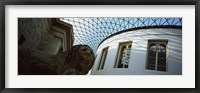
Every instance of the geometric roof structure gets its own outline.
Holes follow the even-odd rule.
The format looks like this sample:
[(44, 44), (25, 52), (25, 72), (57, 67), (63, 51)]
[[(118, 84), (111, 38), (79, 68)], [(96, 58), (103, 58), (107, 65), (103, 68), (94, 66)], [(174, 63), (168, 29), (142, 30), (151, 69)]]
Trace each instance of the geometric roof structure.
[(68, 18), (61, 18), (60, 20), (70, 24), (73, 25), (74, 37), (74, 45), (81, 44), (86, 44), (90, 46), (93, 50), (95, 54), (96, 51), (98, 46), (102, 41), (103, 40), (113, 34), (124, 31), (128, 29), (143, 27), (156, 26), (182, 26), (182, 18), (145, 18), (137, 17), (139, 18), (133, 17), (124, 17), (126, 18), (120, 17), (93, 17), (80, 17), (72, 18), (66, 17)]

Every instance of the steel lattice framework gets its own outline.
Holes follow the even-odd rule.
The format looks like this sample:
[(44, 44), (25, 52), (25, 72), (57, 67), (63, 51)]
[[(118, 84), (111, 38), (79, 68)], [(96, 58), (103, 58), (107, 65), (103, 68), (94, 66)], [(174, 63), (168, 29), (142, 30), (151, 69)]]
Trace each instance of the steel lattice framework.
[(81, 44), (85, 44), (89, 45), (96, 53), (97, 48), (101, 41), (105, 39), (107, 37), (115, 33), (129, 29), (134, 28), (142, 27), (155, 26), (182, 26), (182, 18), (126, 18), (128, 17), (124, 18), (120, 17), (121, 18), (84, 18), (81, 17), (77, 18), (61, 18), (61, 20), (65, 22), (73, 25), (74, 35), (74, 40), (75, 38), (74, 45)]

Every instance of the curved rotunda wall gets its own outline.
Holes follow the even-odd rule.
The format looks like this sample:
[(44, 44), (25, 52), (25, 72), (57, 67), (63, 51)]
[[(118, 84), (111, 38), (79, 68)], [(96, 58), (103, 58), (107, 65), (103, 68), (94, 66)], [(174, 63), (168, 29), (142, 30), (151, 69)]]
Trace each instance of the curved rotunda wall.
[[(182, 29), (176, 28), (151, 28), (147, 29), (141, 29), (130, 31), (125, 32), (118, 34), (115, 35), (103, 41), (97, 49), (95, 62), (93, 68), (91, 72), (92, 75), (181, 75), (182, 73)], [(162, 71), (150, 70), (146, 69), (147, 62), (148, 44), (148, 40), (153, 40), (165, 40), (169, 41), (166, 47), (166, 71)], [(115, 67), (119, 45), (119, 44), (123, 42), (129, 42), (127, 41), (132, 41), (130, 57), (129, 61), (128, 68), (115, 68)], [(102, 49), (106, 49), (104, 48), (108, 48), (107, 54), (104, 65), (103, 69), (98, 69), (102, 54)]]

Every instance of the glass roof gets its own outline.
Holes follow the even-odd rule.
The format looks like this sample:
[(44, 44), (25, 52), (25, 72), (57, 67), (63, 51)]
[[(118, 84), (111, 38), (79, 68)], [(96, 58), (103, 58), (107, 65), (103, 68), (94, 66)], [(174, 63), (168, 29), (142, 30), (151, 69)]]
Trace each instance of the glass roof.
[(93, 50), (95, 53), (96, 51), (98, 46), (101, 42), (101, 41), (112, 34), (129, 29), (134, 28), (152, 26), (182, 26), (182, 18), (126, 18), (128, 17), (124, 18), (120, 17), (121, 18), (108, 18), (104, 17), (98, 18), (86, 18), (80, 17), (78, 18), (61, 18), (61, 20), (72, 25), (73, 25), (74, 35), (74, 45), (81, 44), (86, 44), (90, 46)]

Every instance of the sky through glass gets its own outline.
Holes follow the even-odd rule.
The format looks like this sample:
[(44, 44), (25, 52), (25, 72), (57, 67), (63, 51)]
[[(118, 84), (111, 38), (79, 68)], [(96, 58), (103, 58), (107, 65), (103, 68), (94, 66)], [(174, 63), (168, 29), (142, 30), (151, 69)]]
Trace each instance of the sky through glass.
[(124, 18), (120, 17), (120, 18), (98, 18), (84, 18), (80, 17), (78, 18), (61, 18), (61, 20), (72, 25), (73, 25), (74, 37), (74, 45), (81, 44), (86, 44), (90, 46), (93, 50), (95, 53), (96, 51), (98, 46), (101, 42), (103, 40), (107, 37), (115, 33), (129, 29), (134, 28), (142, 27), (155, 26), (182, 26), (182, 18), (127, 18), (129, 17)]

